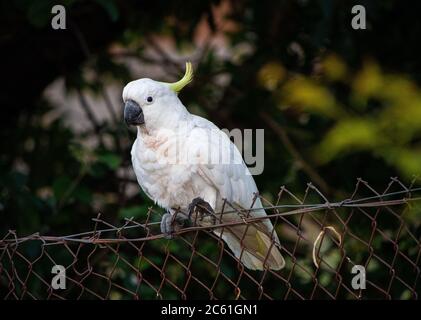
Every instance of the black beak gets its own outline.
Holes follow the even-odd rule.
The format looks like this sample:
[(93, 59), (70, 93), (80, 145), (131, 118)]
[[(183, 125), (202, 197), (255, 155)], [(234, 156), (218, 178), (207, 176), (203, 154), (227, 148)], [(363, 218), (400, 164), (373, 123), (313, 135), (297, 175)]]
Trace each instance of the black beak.
[(144, 117), (142, 108), (137, 103), (132, 100), (128, 100), (125, 104), (124, 113), (124, 118), (127, 125), (139, 125), (144, 124)]

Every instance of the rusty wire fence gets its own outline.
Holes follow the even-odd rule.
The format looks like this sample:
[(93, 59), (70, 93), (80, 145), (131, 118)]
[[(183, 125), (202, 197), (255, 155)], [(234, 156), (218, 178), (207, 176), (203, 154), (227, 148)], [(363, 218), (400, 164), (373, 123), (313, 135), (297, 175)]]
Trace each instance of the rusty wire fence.
[[(245, 268), (212, 229), (228, 227), (217, 222), (213, 227), (188, 226), (178, 231), (176, 239), (168, 240), (161, 234), (159, 226), (162, 213), (151, 208), (140, 222), (129, 218), (120, 225), (113, 225), (99, 215), (94, 219), (91, 231), (65, 236), (46, 236), (37, 234), (21, 237), (14, 231), (10, 231), (0, 241), (0, 298), (5, 299), (418, 299), (421, 292), (420, 270), (421, 248), (421, 188), (414, 184), (406, 186), (397, 179), (391, 179), (385, 190), (377, 191), (361, 179), (356, 182), (355, 192), (346, 200), (339, 202), (331, 202), (311, 183), (299, 198), (283, 186), (273, 203), (261, 197), (269, 219), (273, 222), (281, 242), (280, 249), (286, 261), (285, 269), (279, 270), (252, 271)], [(51, 271), (53, 265), (63, 265), (66, 270), (66, 289), (53, 289), (52, 282), (54, 275)], [(366, 289), (354, 289), (352, 285), (353, 274), (351, 269), (356, 265), (363, 265), (366, 271)], [(246, 218), (237, 223), (256, 223), (254, 218)]]

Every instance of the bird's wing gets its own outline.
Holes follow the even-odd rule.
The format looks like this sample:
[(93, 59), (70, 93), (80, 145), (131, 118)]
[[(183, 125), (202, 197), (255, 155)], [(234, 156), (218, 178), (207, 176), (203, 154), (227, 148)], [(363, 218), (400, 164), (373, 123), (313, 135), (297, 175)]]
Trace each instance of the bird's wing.
[[(253, 178), (243, 160), (239, 151), (226, 134), (209, 121), (196, 116), (194, 120), (194, 126), (190, 132), (187, 146), (189, 155), (200, 158), (195, 166), (197, 175), (205, 181), (208, 186), (212, 186), (217, 192), (217, 199), (225, 198), (231, 203), (246, 209), (253, 207), (263, 209), (250, 211), (250, 216), (255, 217), (267, 216), (258, 197), (254, 202), (255, 195), (258, 191)], [(279, 239), (269, 219), (262, 219), (261, 221), (246, 225), (238, 225), (234, 227), (229, 227), (220, 233), (218, 228), (214, 232), (222, 236), (237, 257), (241, 257), (241, 261), (250, 269), (263, 269), (263, 263), (266, 259), (270, 268), (277, 269), (283, 268), (285, 262), (279, 250), (273, 246), (273, 238), (279, 245)], [(221, 218), (225, 222), (240, 220), (238, 213), (225, 214)], [(222, 206), (216, 206), (216, 214)]]
[[(190, 133), (188, 145), (190, 154), (196, 155), (200, 155), (201, 160), (197, 167), (197, 173), (218, 191), (220, 197), (225, 198), (231, 203), (246, 209), (253, 207), (256, 208), (263, 207), (259, 198), (253, 203), (254, 196), (258, 191), (254, 180), (243, 160), (239, 151), (226, 134), (211, 122), (198, 116), (194, 116), (194, 126)], [(266, 216), (264, 209), (250, 212), (252, 216)], [(263, 219), (269, 223), (267, 225), (271, 230), (272, 226), (268, 219)]]

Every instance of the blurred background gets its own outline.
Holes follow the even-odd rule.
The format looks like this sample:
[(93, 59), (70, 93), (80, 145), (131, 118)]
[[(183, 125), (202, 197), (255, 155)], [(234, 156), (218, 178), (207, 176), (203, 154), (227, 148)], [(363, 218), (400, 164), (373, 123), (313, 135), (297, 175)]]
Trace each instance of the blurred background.
[[(347, 1), (321, 0), (243, 1), (226, 0), (216, 1), (130, 1), (125, 0), (59, 1), (14, 0), (0, 3), (0, 36), (2, 81), (0, 99), (1, 111), (0, 194), (0, 236), (11, 229), (24, 235), (36, 232), (59, 235), (84, 231), (92, 226), (91, 219), (100, 212), (106, 220), (116, 223), (129, 216), (141, 220), (152, 203), (140, 191), (131, 167), (130, 150), (136, 133), (127, 128), (122, 118), (123, 107), (121, 93), (125, 83), (145, 76), (162, 81), (175, 81), (183, 74), (185, 61), (192, 61), (196, 78), (179, 96), (190, 112), (206, 117), (221, 128), (263, 128), (265, 132), (265, 165), (263, 174), (254, 177), (260, 191), (268, 200), (275, 199), (282, 184), (298, 194), (303, 194), (307, 183), (311, 182), (332, 201), (346, 198), (353, 191), (357, 178), (361, 177), (377, 190), (384, 190), (390, 178), (396, 176), (408, 184), (421, 170), (421, 36), (420, 3), (394, 0)], [(353, 30), (351, 9), (356, 3), (366, 7), (367, 30)], [(51, 9), (57, 3), (66, 7), (66, 30), (53, 30)], [(411, 227), (420, 231), (420, 209), (407, 216)]]

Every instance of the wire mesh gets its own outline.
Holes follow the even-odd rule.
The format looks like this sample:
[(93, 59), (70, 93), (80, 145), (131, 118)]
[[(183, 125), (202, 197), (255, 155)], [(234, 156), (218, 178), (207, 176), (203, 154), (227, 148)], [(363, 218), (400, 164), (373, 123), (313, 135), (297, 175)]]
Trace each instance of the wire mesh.
[[(161, 212), (151, 207), (141, 221), (127, 219), (120, 225), (110, 224), (99, 214), (93, 221), (93, 229), (87, 232), (63, 236), (48, 236), (37, 234), (21, 237), (12, 229), (0, 241), (0, 297), (4, 299), (418, 299), (421, 289), (420, 281), (421, 189), (413, 184), (407, 186), (393, 177), (385, 189), (380, 193), (359, 178), (351, 197), (340, 202), (330, 202), (311, 182), (300, 198), (283, 186), (272, 202), (260, 195), (268, 217), (260, 218), (244, 217), (244, 212), (227, 204), (221, 214), (234, 211), (245, 218), (230, 224), (217, 222), (211, 226), (190, 225), (177, 231), (176, 238), (168, 241), (160, 231)], [(281, 270), (252, 271), (244, 267), (213, 229), (224, 229), (236, 224), (254, 224), (260, 219), (271, 219), (281, 243), (279, 248), (286, 260), (286, 266)], [(54, 264), (65, 267), (66, 289), (53, 289), (52, 280), (55, 275), (52, 271)], [(355, 275), (352, 270), (356, 264), (366, 269), (366, 288), (353, 289), (352, 283)]]

